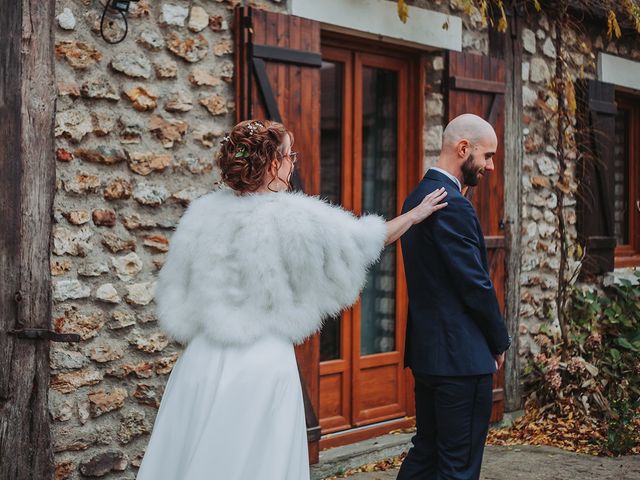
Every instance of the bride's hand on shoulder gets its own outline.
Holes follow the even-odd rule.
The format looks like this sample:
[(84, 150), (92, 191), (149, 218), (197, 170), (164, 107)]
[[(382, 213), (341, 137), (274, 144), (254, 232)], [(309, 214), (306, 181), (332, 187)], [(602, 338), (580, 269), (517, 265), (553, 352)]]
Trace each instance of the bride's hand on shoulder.
[(415, 207), (411, 211), (413, 218), (413, 223), (415, 224), (420, 223), (435, 212), (444, 208), (449, 204), (446, 202), (442, 202), (447, 195), (447, 192), (444, 187), (435, 190), (426, 196), (424, 198), (420, 204)]
[(389, 245), (394, 242), (404, 234), (411, 226), (421, 222), (435, 212), (447, 206), (447, 203), (440, 203), (447, 195), (445, 188), (440, 188), (431, 193), (424, 198), (420, 204), (407, 212), (387, 222), (387, 237), (384, 245)]

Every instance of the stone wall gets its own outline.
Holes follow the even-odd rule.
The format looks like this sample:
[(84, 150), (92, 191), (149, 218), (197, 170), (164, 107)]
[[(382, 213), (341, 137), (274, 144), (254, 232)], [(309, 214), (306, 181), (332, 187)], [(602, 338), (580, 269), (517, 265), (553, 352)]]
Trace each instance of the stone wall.
[[(536, 353), (540, 350), (535, 338), (540, 332), (550, 335), (559, 335), (555, 303), (560, 263), (558, 221), (554, 210), (559, 202), (553, 186), (563, 182), (566, 195), (564, 203), (569, 237), (569, 272), (579, 268), (580, 251), (577, 247), (576, 208), (577, 181), (575, 174), (577, 151), (568, 152), (568, 176), (565, 182), (560, 179), (556, 145), (558, 132), (553, 114), (559, 103), (553, 94), (551, 84), (556, 62), (556, 33), (552, 19), (543, 14), (531, 16), (522, 32), (523, 48), (522, 74), (524, 115), (523, 120), (523, 139), (525, 152), (522, 176), (523, 199), (522, 210), (522, 253), (520, 327), (520, 354)], [(603, 19), (600, 25), (578, 24), (562, 33), (566, 49), (564, 57), (573, 79), (596, 78), (596, 60), (599, 50), (640, 61), (640, 50), (632, 35), (616, 42), (607, 40), (606, 25)], [(570, 131), (575, 132), (575, 117)]]
[[(57, 173), (51, 265), (53, 277), (53, 323), (57, 331), (79, 333), (83, 340), (77, 344), (52, 344), (50, 401), (57, 480), (110, 474), (111, 478), (134, 479), (169, 374), (178, 356), (180, 346), (170, 343), (157, 326), (152, 300), (156, 275), (169, 248), (170, 234), (189, 202), (212, 188), (219, 176), (212, 162), (221, 135), (234, 124), (232, 34), (233, 7), (238, 0), (217, 0), (157, 2), (146, 0), (131, 4), (128, 38), (121, 44), (109, 45), (98, 36), (102, 3), (95, 0), (57, 0), (55, 33), (58, 97), (55, 129)], [(263, 7), (282, 9), (277, 1)], [(106, 25), (107, 32), (118, 29), (118, 17), (115, 26)]]

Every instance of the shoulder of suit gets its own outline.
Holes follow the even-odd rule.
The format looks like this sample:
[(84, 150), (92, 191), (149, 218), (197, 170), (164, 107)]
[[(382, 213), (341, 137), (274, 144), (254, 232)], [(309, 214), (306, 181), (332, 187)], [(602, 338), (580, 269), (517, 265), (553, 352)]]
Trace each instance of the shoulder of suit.
[(448, 188), (448, 194), (444, 201), (448, 202), (448, 206), (445, 210), (453, 207), (457, 212), (462, 212), (470, 215), (475, 217), (476, 213), (474, 208), (470, 201), (460, 193), (457, 189), (453, 188), (451, 192)]

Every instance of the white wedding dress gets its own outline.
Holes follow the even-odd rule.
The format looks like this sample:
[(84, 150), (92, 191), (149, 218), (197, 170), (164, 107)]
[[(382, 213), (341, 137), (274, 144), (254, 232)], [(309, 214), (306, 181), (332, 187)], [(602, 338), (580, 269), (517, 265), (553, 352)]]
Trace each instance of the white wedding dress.
[(355, 302), (365, 282), (367, 269), (378, 258), (388, 232), (383, 218), (371, 215), (357, 218), (339, 208), (303, 194), (286, 192), (240, 196), (221, 189), (192, 202), (171, 239), (171, 248), (159, 276), (155, 298), (160, 325), (166, 333), (187, 346), (169, 378), (137, 480), (308, 480), (309, 471), (303, 399), (293, 346), (318, 331), (323, 320)]
[(213, 344), (203, 336), (198, 336), (191, 341), (172, 371), (159, 410), (151, 438), (136, 480), (304, 480), (309, 478), (309, 469), (304, 410), (300, 382), (292, 342), (272, 335), (246, 346), (226, 346)]

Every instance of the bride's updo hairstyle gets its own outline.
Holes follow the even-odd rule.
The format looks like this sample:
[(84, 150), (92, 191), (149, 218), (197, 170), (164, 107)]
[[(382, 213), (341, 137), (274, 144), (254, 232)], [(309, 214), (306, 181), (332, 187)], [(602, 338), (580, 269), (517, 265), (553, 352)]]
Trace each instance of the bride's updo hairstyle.
[(247, 120), (239, 123), (221, 140), (221, 147), (216, 160), (221, 171), (222, 181), (231, 188), (239, 193), (253, 192), (262, 186), (271, 161), (275, 158), (280, 162), (286, 153), (283, 146), (285, 136), (288, 134), (293, 145), (293, 135), (281, 123), (270, 121)]

